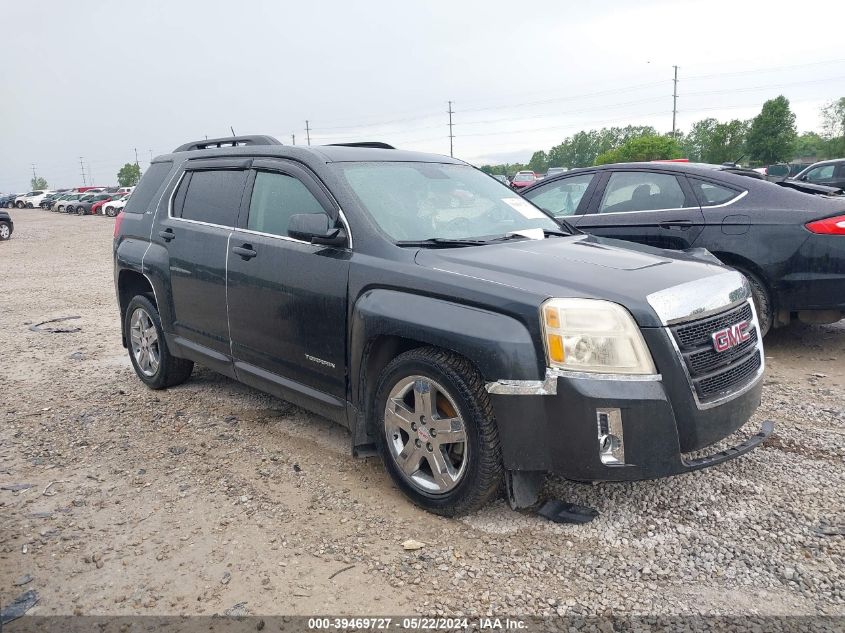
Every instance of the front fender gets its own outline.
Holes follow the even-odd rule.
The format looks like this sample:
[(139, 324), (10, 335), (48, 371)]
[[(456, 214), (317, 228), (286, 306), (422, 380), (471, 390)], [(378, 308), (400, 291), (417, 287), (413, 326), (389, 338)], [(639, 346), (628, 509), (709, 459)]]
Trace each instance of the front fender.
[(499, 313), (438, 298), (385, 289), (375, 289), (363, 293), (354, 305), (351, 321), (350, 347), (351, 385), (359, 387), (365, 352), (372, 341), (381, 336), (394, 336), (453, 351), (474, 363), (486, 381), (505, 379), (520, 380), (541, 380), (544, 376), (545, 361), (537, 356), (536, 347), (527, 328), (516, 319)]

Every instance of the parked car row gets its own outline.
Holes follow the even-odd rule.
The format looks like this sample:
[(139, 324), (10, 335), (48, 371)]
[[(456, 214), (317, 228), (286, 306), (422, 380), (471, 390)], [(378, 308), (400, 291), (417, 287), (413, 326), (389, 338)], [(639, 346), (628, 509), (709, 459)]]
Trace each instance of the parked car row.
[(20, 194), (8, 194), (0, 196), (0, 208), (51, 208), (52, 203), (63, 196), (74, 196), (80, 197), (95, 194), (107, 194), (116, 198), (129, 194), (133, 191), (135, 187), (107, 187), (85, 186), (72, 189), (54, 190), (35, 190)]
[(44, 198), (41, 203), (41, 208), (63, 213), (75, 213), (79, 215), (102, 214), (113, 218), (119, 213), (132, 193), (110, 193), (98, 191), (99, 192), (57, 194), (53, 197)]

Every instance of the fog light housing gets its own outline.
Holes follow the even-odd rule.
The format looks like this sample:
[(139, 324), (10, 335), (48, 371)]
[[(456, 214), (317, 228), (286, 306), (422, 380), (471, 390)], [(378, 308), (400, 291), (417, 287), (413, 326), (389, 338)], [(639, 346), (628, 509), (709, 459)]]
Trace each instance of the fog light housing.
[(602, 408), (596, 410), (598, 443), (600, 460), (604, 465), (624, 465), (625, 461), (624, 450), (624, 440), (621, 410), (617, 408)]

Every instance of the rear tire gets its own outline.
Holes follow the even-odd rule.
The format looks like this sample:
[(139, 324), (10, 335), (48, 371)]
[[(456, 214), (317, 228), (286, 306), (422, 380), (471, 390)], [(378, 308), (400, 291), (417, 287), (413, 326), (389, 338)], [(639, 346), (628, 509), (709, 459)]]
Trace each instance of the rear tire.
[(115, 217), (117, 214), (114, 208), (112, 207), (107, 207), (105, 210), (105, 214), (109, 217)]
[(14, 205), (13, 201), (10, 201), (5, 204), (6, 208), (11, 209), (15, 206)]
[(761, 336), (765, 337), (771, 329), (774, 319), (774, 305), (769, 291), (764, 282), (756, 275), (742, 268), (735, 267), (737, 271), (744, 275), (748, 281), (751, 288), (754, 305), (756, 311), (760, 329)]
[(4, 221), (0, 221), (0, 241), (5, 241), (10, 239), (12, 231), (10, 224)]
[(21, 201), (19, 201), (15, 203), (15, 207), (19, 209), (25, 208), (24, 207), (24, 203)]
[(131, 362), (138, 377), (151, 389), (161, 389), (175, 386), (184, 382), (190, 377), (194, 365), (192, 361), (171, 356), (164, 335), (159, 314), (156, 307), (148, 297), (143, 295), (136, 295), (128, 304), (124, 317), (124, 330)]
[(490, 501), (501, 489), (503, 470), (497, 426), (483, 379), (472, 364), (460, 356), (435, 348), (419, 348), (401, 354), (388, 364), (379, 377), (371, 414), (375, 416), (379, 448), (386, 470), (400, 490), (417, 505), (433, 513), (445, 516), (455, 516), (475, 511)]

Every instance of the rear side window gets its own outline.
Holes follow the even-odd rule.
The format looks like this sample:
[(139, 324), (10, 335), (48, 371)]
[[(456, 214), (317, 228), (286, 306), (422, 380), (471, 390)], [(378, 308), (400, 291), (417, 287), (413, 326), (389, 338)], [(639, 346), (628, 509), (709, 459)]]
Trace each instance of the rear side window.
[(279, 173), (257, 172), (250, 205), (247, 229), (279, 236), (287, 236), (288, 224), (291, 216), (295, 214), (311, 214), (324, 213), (324, 209), (301, 181), (294, 177)]
[(218, 225), (230, 227), (234, 226), (246, 180), (247, 172), (242, 170), (209, 170), (190, 172), (190, 179), (179, 217), (183, 219), (198, 221)]
[(647, 172), (631, 171), (629, 172), (614, 172), (610, 177), (599, 212), (604, 213), (629, 212), (681, 208), (685, 207), (685, 197), (682, 189), (675, 175)]
[(737, 197), (741, 193), (733, 189), (693, 178), (688, 179), (693, 188), (701, 206), (711, 206), (725, 203)]
[(133, 197), (127, 204), (123, 210), (127, 213), (145, 213), (154, 196), (159, 190), (163, 183), (172, 166), (172, 162), (160, 162), (158, 163), (153, 163), (141, 179), (135, 190)]
[(557, 217), (562, 217), (574, 215), (581, 201), (595, 174), (585, 174), (550, 183), (547, 187), (540, 186), (536, 189), (523, 194), (536, 205)]

